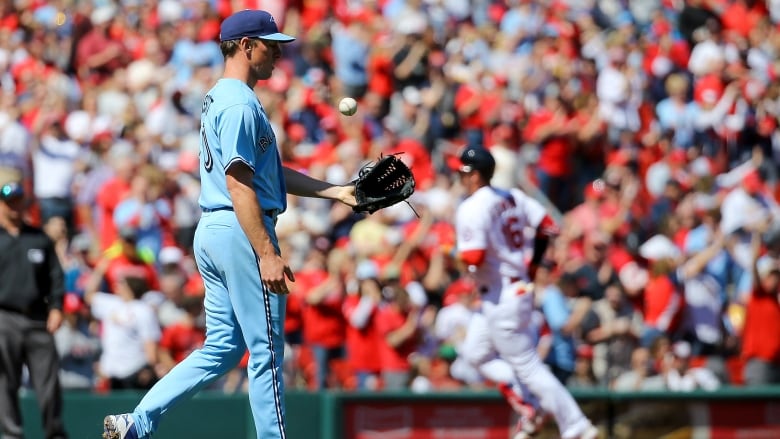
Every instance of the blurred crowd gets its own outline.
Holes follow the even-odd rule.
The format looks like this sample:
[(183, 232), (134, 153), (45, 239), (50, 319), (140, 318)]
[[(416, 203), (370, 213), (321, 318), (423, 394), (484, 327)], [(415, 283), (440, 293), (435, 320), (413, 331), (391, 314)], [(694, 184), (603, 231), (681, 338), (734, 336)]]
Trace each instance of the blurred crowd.
[[(491, 386), (483, 378), (464, 373), (458, 366), (458, 346), (480, 295), (456, 259), (452, 218), (462, 194), (454, 162), (465, 145), (484, 145), (497, 159), (495, 187), (519, 187), (544, 202), (563, 229), (536, 275), (539, 351), (556, 376), (569, 386), (623, 390), (716, 388), (721, 385), (780, 383), (780, 217), (778, 173), (780, 169), (780, 2), (772, 0), (251, 0), (16, 0), (4, 2), (0, 14), (0, 165), (23, 171), (32, 200), (28, 214), (54, 239), (67, 277), (66, 324), (56, 333), (64, 387), (86, 389), (146, 388), (204, 341), (203, 287), (192, 257), (192, 237), (199, 218), (198, 129), (202, 96), (220, 75), (223, 61), (218, 45), (219, 21), (237, 8), (269, 9), (285, 33), (296, 35), (270, 79), (257, 84), (257, 93), (273, 124), (284, 164), (336, 183), (350, 182), (369, 159), (400, 152), (415, 174), (418, 189), (410, 202), (366, 216), (323, 200), (289, 198), (289, 208), (278, 220), (280, 243), (296, 275), (287, 308), (285, 373), (289, 388), (393, 389), (436, 390)], [(230, 392), (242, 390), (245, 372), (241, 366), (214, 386)], [(333, 104), (345, 95), (358, 99), (359, 111), (352, 117), (340, 115)], [(129, 310), (123, 319), (105, 319), (111, 306)]]

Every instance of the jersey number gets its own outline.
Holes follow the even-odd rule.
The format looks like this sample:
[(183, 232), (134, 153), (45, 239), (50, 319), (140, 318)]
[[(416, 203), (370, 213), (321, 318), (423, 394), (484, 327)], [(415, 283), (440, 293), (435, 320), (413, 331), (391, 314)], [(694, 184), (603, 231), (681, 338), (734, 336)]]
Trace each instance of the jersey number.
[(201, 128), (201, 141), (203, 149), (202, 153), (204, 156), (203, 161), (205, 170), (210, 173), (213, 168), (213, 159), (206, 134), (205, 128)]
[(508, 247), (513, 250), (518, 250), (522, 248), (524, 242), (523, 227), (519, 218), (513, 216), (506, 219), (505, 223), (502, 226), (502, 231), (505, 237)]
[(203, 101), (202, 106), (201, 129), (201, 142), (204, 167), (206, 171), (210, 173), (213, 168), (213, 157), (209, 145), (204, 124), (203, 121), (210, 107), (214, 100), (210, 95), (206, 95)]

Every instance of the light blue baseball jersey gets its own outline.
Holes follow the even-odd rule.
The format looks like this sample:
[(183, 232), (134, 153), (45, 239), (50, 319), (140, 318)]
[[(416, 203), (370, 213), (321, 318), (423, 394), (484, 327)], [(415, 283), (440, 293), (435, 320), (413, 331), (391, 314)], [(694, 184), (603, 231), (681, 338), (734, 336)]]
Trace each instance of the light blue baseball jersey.
[(218, 209), (233, 206), (227, 189), (225, 171), (237, 161), (241, 161), (255, 171), (253, 185), (262, 209), (284, 211), (286, 207), (286, 189), (282, 171), (282, 166), (275, 136), (264, 109), (253, 91), (244, 82), (234, 79), (220, 79), (206, 95), (202, 103), (200, 161), (201, 193), (199, 199), (200, 206), (205, 209)]

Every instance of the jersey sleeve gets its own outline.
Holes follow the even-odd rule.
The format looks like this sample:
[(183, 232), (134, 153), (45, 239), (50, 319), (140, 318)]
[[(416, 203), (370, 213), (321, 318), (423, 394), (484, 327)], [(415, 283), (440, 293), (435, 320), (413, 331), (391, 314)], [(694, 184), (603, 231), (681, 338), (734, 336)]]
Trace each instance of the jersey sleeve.
[(225, 171), (236, 162), (242, 162), (254, 171), (256, 164), (256, 154), (259, 138), (258, 116), (250, 105), (234, 105), (223, 110), (219, 116), (218, 133), (222, 156)]
[(473, 250), (485, 250), (488, 246), (488, 228), (484, 226), (484, 214), (484, 210), (475, 210), (462, 203), (456, 213), (456, 240), (458, 253)]
[(513, 194), (519, 205), (524, 207), (524, 209), (528, 225), (535, 229), (539, 226), (547, 214), (546, 208), (538, 201), (519, 190), (514, 190)]

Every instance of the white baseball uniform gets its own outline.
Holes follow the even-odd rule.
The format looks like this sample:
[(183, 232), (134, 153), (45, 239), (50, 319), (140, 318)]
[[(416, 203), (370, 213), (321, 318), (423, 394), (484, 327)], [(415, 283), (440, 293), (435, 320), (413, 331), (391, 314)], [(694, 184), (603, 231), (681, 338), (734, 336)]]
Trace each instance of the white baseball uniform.
[(545, 207), (518, 189), (503, 190), (488, 185), (476, 191), (459, 205), (456, 214), (457, 249), (460, 255), (474, 250), (484, 252), (483, 263), (470, 269), (482, 294), (482, 318), (472, 319), (462, 352), (466, 359), (477, 366), (486, 377), (503, 374), (497, 369), (495, 374), (491, 373), (491, 363), (503, 370), (506, 364), (495, 363), (496, 355), (510, 365), (515, 377), (537, 397), (542, 408), (553, 416), (563, 439), (577, 438), (594, 428), (568, 391), (549, 370), (537, 354), (535, 326), (531, 323), (534, 306), (533, 293), (523, 288), (529, 280), (528, 263), (533, 247), (533, 235), (546, 216)]

